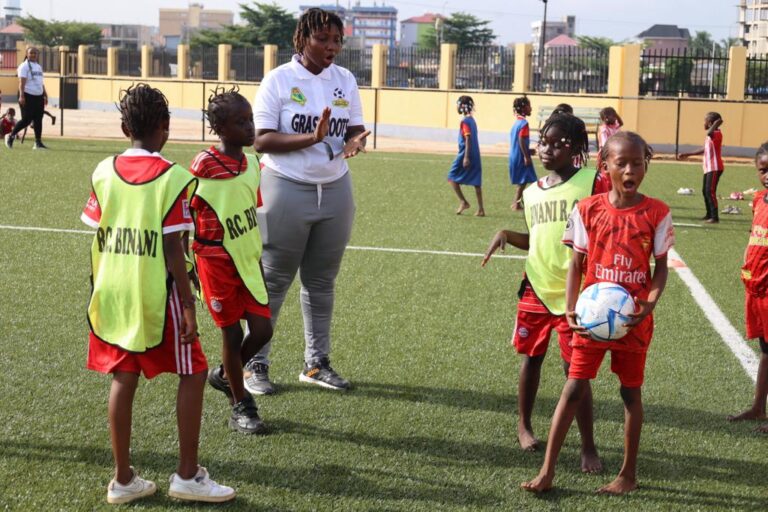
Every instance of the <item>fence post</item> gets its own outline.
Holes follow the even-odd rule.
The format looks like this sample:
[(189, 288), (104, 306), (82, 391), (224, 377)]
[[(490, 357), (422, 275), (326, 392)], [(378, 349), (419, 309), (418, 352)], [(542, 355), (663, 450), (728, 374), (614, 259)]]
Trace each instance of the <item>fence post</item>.
[(738, 47), (732, 46), (729, 51), (728, 73), (727, 80), (727, 89), (726, 100), (743, 101), (745, 97), (745, 87), (747, 67), (747, 56), (745, 47)]
[(372, 48), (371, 87), (376, 88), (384, 87), (386, 84), (386, 74), (387, 52), (388, 46), (383, 44), (374, 44)]
[(28, 46), (26, 42), (22, 41), (16, 41), (16, 47), (17, 55), (16, 60), (17, 66), (23, 62), (26, 57), (26, 53)]
[(114, 77), (118, 75), (118, 53), (119, 49), (116, 47), (108, 47), (107, 50), (107, 62), (106, 77)]
[(218, 82), (225, 82), (230, 80), (231, 58), (232, 46), (228, 44), (218, 44)]
[(151, 74), (152, 56), (152, 47), (149, 45), (142, 45), (141, 50), (141, 78), (144, 79), (150, 78)]
[(77, 76), (82, 76), (86, 74), (86, 63), (89, 45), (79, 45), (78, 47)]
[(617, 46), (611, 46), (609, 53), (608, 88), (608, 95), (620, 97), (637, 97), (639, 94), (641, 45), (626, 45), (621, 47)]
[(185, 80), (189, 78), (189, 46), (184, 44), (179, 44), (177, 47), (177, 80)]
[(277, 67), (277, 58), (278, 46), (273, 44), (268, 44), (264, 46), (264, 77), (272, 70)]
[(442, 43), (440, 49), (439, 78), (439, 89), (444, 90), (453, 89), (455, 84), (455, 69), (457, 48), (457, 44)]
[(530, 91), (532, 63), (532, 45), (525, 43), (517, 43), (515, 46), (515, 64), (513, 86), (513, 92), (518, 93), (525, 93)]
[(69, 51), (69, 47), (63, 45), (58, 47), (59, 53), (59, 73), (61, 77), (67, 74), (67, 54)]

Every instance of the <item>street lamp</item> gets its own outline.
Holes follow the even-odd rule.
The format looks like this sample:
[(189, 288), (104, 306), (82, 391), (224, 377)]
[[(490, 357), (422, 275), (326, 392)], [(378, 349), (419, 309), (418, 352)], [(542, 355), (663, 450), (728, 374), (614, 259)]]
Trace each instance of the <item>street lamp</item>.
[(546, 35), (547, 17), (547, 10), (548, 0), (541, 0), (544, 5), (544, 11), (541, 29), (539, 45), (539, 69), (541, 74), (543, 69), (543, 65), (544, 47)]

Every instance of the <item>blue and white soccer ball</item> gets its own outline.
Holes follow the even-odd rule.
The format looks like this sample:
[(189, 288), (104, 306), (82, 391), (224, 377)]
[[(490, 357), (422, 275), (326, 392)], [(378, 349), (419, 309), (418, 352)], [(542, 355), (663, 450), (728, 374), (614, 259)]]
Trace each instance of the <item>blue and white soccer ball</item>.
[(635, 306), (633, 298), (621, 285), (610, 282), (598, 282), (584, 289), (578, 298), (575, 309), (578, 324), (587, 329), (594, 340), (601, 341), (612, 341), (623, 337), (630, 330), (625, 324), (632, 319), (628, 315), (635, 312)]

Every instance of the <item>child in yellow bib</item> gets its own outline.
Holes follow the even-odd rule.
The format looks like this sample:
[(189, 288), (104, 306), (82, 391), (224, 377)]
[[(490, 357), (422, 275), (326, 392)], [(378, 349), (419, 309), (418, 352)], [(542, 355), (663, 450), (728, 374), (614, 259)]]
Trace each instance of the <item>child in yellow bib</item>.
[[(208, 384), (227, 395), (232, 408), (228, 426), (234, 430), (248, 434), (263, 434), (267, 430), (259, 416), (254, 399), (245, 387), (242, 367), (271, 339), (272, 330), (267, 291), (261, 267), (262, 242), (256, 219), (256, 209), (259, 205), (260, 172), (255, 158), (244, 155), (243, 147), (253, 146), (255, 131), (250, 103), (234, 88), (228, 91), (222, 88), (214, 91), (210, 98), (206, 113), (211, 130), (220, 137), (220, 145), (200, 152), (190, 165), (190, 171), (198, 180), (198, 186), (191, 203), (195, 224), (195, 239), (193, 245), (202, 292), (214, 321), (221, 330), (223, 342), (222, 356), (223, 364), (209, 370)], [(244, 336), (241, 319), (248, 323), (248, 334)]]

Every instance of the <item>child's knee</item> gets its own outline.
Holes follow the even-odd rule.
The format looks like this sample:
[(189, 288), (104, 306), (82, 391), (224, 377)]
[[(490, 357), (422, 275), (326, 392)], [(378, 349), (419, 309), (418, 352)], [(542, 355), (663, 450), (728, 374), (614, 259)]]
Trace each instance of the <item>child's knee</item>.
[(630, 407), (636, 404), (641, 404), (641, 387), (630, 387), (620, 386), (620, 394), (624, 403), (626, 407)]
[(763, 337), (759, 338), (759, 346), (762, 354), (764, 355), (768, 355), (768, 343)]
[(589, 385), (589, 381), (585, 379), (568, 379), (565, 387), (563, 393), (564, 398), (570, 403), (575, 403), (580, 401), (584, 397)]

